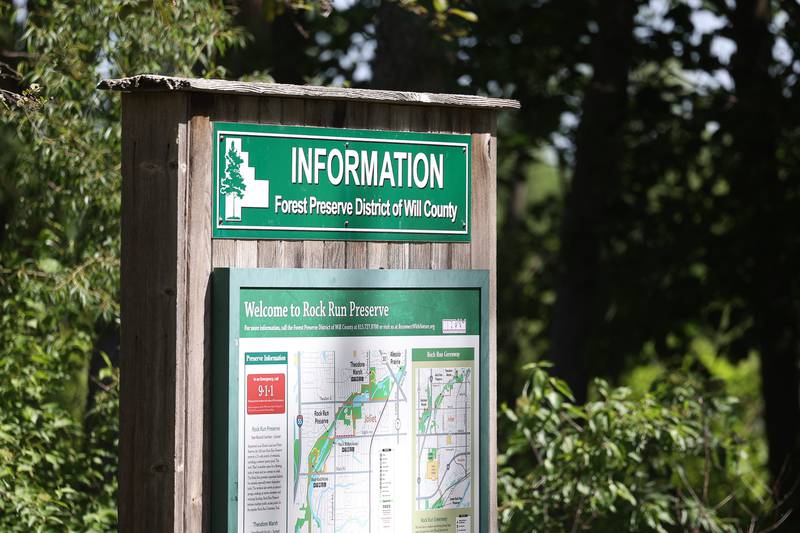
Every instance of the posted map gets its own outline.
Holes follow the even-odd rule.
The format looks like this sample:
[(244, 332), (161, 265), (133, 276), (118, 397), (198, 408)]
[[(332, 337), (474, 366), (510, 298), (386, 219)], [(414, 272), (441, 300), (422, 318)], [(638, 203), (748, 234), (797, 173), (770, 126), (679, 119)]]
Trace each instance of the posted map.
[[(294, 531), (322, 531), (327, 523), (330, 531), (347, 531), (390, 530), (393, 521), (392, 484), (386, 462), (395, 462), (399, 449), (409, 433), (407, 405), (408, 401), (404, 386), (407, 380), (408, 357), (407, 350), (368, 350), (339, 353), (334, 351), (302, 352), (298, 354), (296, 387), (299, 410), (294, 428), (292, 516), (290, 523)], [(383, 503), (374, 517), (370, 503), (374, 492)]]
[[(396, 321), (387, 327), (369, 316), (352, 325), (339, 320), (317, 320), (286, 328), (270, 329), (269, 317), (244, 322), (239, 343), (239, 416), (237, 530), (255, 533), (385, 533), (464, 533), (478, 531), (479, 448), (473, 433), (479, 422), (479, 367), (480, 337), (475, 329), (452, 311), (436, 322), (411, 321), (397, 311), (399, 304), (390, 300)], [(265, 315), (272, 312), (265, 299), (256, 293), (246, 308)], [(324, 301), (315, 302), (311, 291), (294, 290), (290, 296), (328, 310)], [(405, 302), (409, 295), (398, 295)]]

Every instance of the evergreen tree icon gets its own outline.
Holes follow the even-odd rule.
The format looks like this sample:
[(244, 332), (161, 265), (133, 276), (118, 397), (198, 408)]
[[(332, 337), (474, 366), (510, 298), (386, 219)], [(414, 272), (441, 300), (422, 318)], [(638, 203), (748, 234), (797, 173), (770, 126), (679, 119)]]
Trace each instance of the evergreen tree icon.
[(220, 193), (226, 197), (226, 220), (241, 220), (241, 211), (240, 200), (243, 198), (246, 187), (241, 171), (241, 167), (243, 159), (233, 144), (230, 144), (227, 152), (225, 158), (226, 163), (225, 170), (220, 186)]
[(252, 216), (259, 216), (257, 210), (264, 210), (269, 208), (269, 179), (256, 179), (256, 170), (250, 161), (250, 154), (243, 149), (241, 137), (225, 137), (224, 156), (217, 191), (219, 200), (224, 202), (224, 207), (220, 206), (220, 217), (227, 222), (242, 222), (243, 207), (248, 209), (250, 220), (252, 224)]

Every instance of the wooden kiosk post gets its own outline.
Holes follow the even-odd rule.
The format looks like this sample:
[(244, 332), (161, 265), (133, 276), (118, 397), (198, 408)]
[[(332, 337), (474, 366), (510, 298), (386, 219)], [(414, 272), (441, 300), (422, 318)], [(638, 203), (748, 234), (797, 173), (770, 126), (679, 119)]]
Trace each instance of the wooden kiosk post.
[[(488, 429), (488, 478), (482, 480), (480, 490), (489, 490), (488, 530), (497, 529), (496, 486), (496, 219), (496, 115), (499, 109), (520, 107), (516, 101), (469, 96), (284, 85), (142, 75), (129, 78), (103, 81), (98, 88), (123, 92), (122, 215), (122, 316), (119, 463), (119, 527), (121, 532), (211, 531), (212, 270), (219, 267), (317, 269), (360, 269), (489, 270), (488, 355)], [(471, 175), (466, 202), (472, 224), (465, 240), (441, 242), (438, 238), (353, 240), (335, 234), (336, 240), (321, 238), (219, 238), (214, 236), (214, 148), (213, 127), (216, 122), (469, 135), (471, 140), (467, 176)]]

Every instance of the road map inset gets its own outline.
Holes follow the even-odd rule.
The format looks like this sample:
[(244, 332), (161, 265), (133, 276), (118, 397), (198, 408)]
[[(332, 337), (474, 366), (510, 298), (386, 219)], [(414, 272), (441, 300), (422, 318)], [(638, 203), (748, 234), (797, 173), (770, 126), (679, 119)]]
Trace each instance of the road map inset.
[(441, 368), (417, 368), (416, 393), (417, 454), (416, 461), (418, 474), (416, 504), (418, 510), (463, 508), (472, 506), (471, 494), (472, 470), (471, 451), (472, 385), (471, 368), (461, 367), (445, 367)]

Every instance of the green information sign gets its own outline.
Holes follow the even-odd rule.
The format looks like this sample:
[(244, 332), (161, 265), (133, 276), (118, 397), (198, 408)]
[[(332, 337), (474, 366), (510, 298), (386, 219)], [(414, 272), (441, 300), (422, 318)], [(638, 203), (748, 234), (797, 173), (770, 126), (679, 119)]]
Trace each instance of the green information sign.
[(278, 126), (216, 122), (213, 126), (213, 164), (214, 192), (212, 200), (214, 238), (261, 239), (299, 239), (470, 242), (470, 222), (471, 136), (464, 135)]
[(321, 531), (439, 533), (485, 533), (489, 531), (489, 501), (488, 278), (488, 271), (309, 270), (217, 269), (214, 273), (214, 306), (212, 532), (316, 533)]

